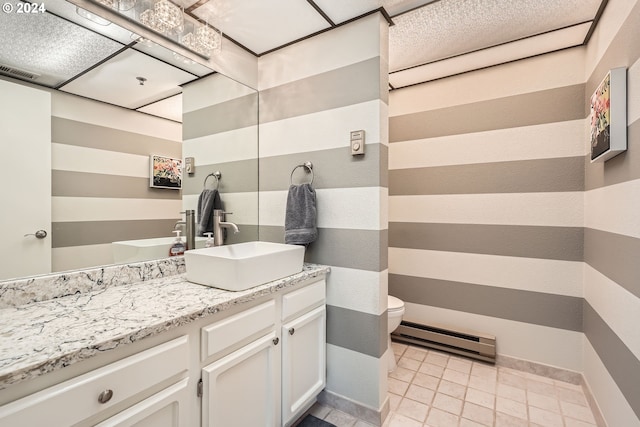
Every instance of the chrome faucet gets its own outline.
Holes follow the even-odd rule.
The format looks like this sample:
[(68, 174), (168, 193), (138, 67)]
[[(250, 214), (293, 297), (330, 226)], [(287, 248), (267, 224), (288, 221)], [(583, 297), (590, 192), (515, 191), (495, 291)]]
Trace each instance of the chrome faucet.
[[(214, 246), (221, 246), (224, 242), (223, 229), (228, 228), (232, 229), (234, 233), (239, 233), (239, 229), (235, 223), (225, 221), (225, 214), (228, 213), (219, 209), (215, 209), (213, 215), (213, 226), (214, 242)], [(227, 214), (231, 214), (230, 212)]]
[(180, 212), (185, 214), (185, 221), (177, 221), (174, 226), (174, 230), (182, 229), (184, 237), (185, 235), (188, 250), (195, 249), (195, 210), (188, 210)]

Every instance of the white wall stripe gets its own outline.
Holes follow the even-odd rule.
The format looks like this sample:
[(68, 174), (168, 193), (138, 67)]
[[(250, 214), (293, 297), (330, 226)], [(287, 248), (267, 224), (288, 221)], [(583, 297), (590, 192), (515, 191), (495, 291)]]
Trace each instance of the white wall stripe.
[(184, 92), (187, 96), (183, 96), (183, 114), (244, 96), (257, 93), (255, 90), (222, 74), (214, 74), (208, 77), (189, 84), (184, 88)]
[(331, 281), (327, 289), (327, 304), (330, 305), (363, 312), (376, 315), (381, 315), (386, 312), (387, 308), (388, 278), (388, 269), (381, 272), (369, 271), (331, 266)]
[(52, 197), (52, 222), (59, 222), (133, 220), (168, 219), (179, 218), (182, 205), (181, 200), (111, 198), (68, 197)]
[(565, 157), (585, 156), (588, 148), (584, 145), (585, 137), (585, 120), (570, 121), (457, 135), (391, 143), (389, 153), (389, 169), (400, 169), (472, 164)]
[(639, 119), (640, 119), (640, 60), (638, 60), (627, 70), (627, 89), (628, 93), (627, 100), (627, 109), (628, 107), (627, 115), (628, 125), (630, 125)]
[(485, 224), (525, 225), (544, 226), (568, 226), (579, 227), (583, 226), (583, 192), (555, 192), (551, 193), (515, 193), (481, 194), (431, 195), (389, 196), (389, 221), (394, 222)]
[(195, 157), (196, 166), (201, 165), (216, 164), (249, 159), (256, 159), (258, 151), (258, 145), (257, 141), (258, 129), (257, 125), (243, 128), (185, 140), (183, 144), (183, 157)]
[(640, 299), (587, 264), (585, 264), (585, 298), (593, 308), (639, 360), (640, 358), (640, 336), (637, 323), (628, 321), (637, 317), (640, 312)]
[(640, 238), (640, 179), (632, 180), (591, 190), (585, 192), (585, 226), (594, 229)]
[[(267, 157), (345, 147), (349, 146), (350, 130), (365, 130), (365, 143), (380, 143), (381, 135), (380, 115), (388, 108), (380, 99), (347, 106), (260, 124), (259, 149), (261, 158)], [(286, 137), (293, 134), (296, 138)], [(332, 126), (326, 126), (329, 122)], [(384, 136), (388, 139), (388, 133)]]
[[(239, 224), (258, 224), (258, 210), (257, 208), (258, 192), (239, 192), (237, 193), (221, 193), (221, 199), (225, 211), (234, 213), (226, 218), (227, 220)], [(182, 210), (189, 209), (197, 210), (197, 202), (200, 194), (194, 195), (183, 195)]]
[(174, 141), (182, 141), (182, 124), (175, 122), (102, 103), (67, 94), (60, 91), (52, 91), (52, 116), (93, 124)]
[[(317, 209), (317, 227), (324, 228), (354, 229), (373, 230), (382, 230), (387, 228), (386, 204), (388, 189), (380, 187), (361, 187), (353, 188), (316, 189)], [(287, 191), (261, 191), (259, 203), (260, 224), (270, 226), (283, 226), (285, 222)]]
[[(373, 14), (368, 17), (361, 19), (352, 25), (348, 25), (336, 28), (319, 36), (304, 40), (259, 58), (259, 69), (260, 75), (259, 90), (263, 90), (316, 75), (382, 55), (380, 38), (369, 36), (381, 32), (380, 23), (383, 19), (380, 14)], [(323, 52), (330, 52), (330, 54), (323, 54)], [(348, 44), (343, 40), (349, 40)]]
[(110, 243), (108, 244), (101, 244), (89, 245), (66, 247), (52, 248), (52, 271), (63, 271), (81, 269), (89, 266), (114, 264), (113, 249)]
[(578, 297), (583, 297), (583, 262), (477, 254), (413, 249), (389, 247), (389, 273), (490, 286), (512, 289)]
[[(571, 331), (492, 317), (405, 302), (405, 318), (416, 322), (425, 324), (436, 323), (441, 325), (495, 335), (497, 342), (497, 350), (499, 354), (537, 362), (575, 371), (582, 371), (582, 351), (584, 336), (582, 332)], [(550, 352), (548, 348), (559, 349), (563, 350)]]
[(589, 341), (585, 338), (584, 349), (584, 373), (585, 379), (597, 402), (605, 419), (610, 427), (620, 426), (631, 427), (640, 427), (640, 420), (635, 414), (622, 393), (604, 365)]
[(122, 176), (138, 177), (149, 178), (150, 167), (149, 162), (149, 156), (144, 156), (119, 152), (77, 146), (57, 143), (52, 143), (52, 170), (60, 170)]

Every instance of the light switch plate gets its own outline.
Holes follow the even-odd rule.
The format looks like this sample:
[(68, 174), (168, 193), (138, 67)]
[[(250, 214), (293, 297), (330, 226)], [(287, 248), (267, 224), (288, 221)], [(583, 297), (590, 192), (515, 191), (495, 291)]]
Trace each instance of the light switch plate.
[(356, 155), (364, 155), (365, 137), (365, 130), (359, 130), (357, 131), (350, 131), (350, 138), (351, 154), (355, 156)]

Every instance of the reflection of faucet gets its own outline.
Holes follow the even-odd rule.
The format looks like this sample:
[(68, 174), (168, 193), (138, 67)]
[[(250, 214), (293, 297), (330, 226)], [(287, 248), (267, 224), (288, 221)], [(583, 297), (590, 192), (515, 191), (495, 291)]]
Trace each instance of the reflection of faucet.
[(223, 238), (223, 229), (227, 228), (231, 228), (235, 233), (240, 233), (237, 225), (231, 222), (224, 222), (226, 212), (219, 209), (215, 209), (213, 215), (213, 220), (214, 246), (219, 246), (224, 243)]
[(174, 230), (182, 229), (182, 234), (186, 236), (187, 250), (195, 249), (195, 210), (187, 210), (181, 213), (185, 213), (185, 221), (177, 221), (174, 226)]

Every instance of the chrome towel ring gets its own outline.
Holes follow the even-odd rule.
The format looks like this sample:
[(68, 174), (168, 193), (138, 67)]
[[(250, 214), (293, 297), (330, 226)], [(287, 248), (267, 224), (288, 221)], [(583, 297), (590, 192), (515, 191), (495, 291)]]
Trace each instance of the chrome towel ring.
[(290, 185), (292, 185), (292, 182), (293, 174), (297, 168), (304, 167), (306, 172), (308, 170), (309, 173), (311, 173), (311, 180), (309, 184), (313, 184), (314, 179), (313, 164), (309, 161), (305, 162), (305, 163), (295, 166), (291, 172), (290, 179)]
[(210, 177), (214, 177), (216, 180), (216, 185), (215, 189), (218, 190), (221, 177), (221, 173), (220, 171), (216, 171), (214, 172), (209, 174), (205, 177), (203, 185), (203, 189), (207, 189), (206, 188), (207, 179)]

